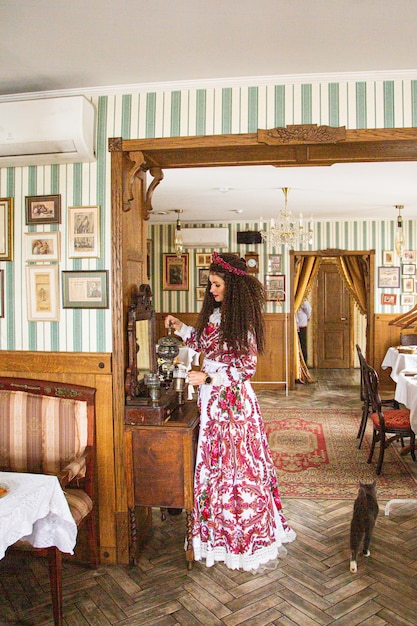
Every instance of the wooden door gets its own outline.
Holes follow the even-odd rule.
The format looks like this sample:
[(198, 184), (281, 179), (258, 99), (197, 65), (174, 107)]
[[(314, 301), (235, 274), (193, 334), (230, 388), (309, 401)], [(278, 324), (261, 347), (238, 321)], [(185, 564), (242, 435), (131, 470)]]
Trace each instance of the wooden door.
[(317, 367), (322, 368), (349, 368), (351, 344), (350, 335), (350, 295), (345, 283), (341, 277), (335, 264), (331, 263), (322, 263), (319, 270), (318, 279), (317, 303), (318, 327), (318, 360)]

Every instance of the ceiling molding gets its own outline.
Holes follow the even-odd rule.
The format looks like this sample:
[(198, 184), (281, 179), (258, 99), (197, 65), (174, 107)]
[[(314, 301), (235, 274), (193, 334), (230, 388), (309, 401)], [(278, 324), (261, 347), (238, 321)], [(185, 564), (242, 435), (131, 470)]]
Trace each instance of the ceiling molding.
[(310, 83), (336, 83), (353, 82), (417, 80), (417, 69), (409, 70), (333, 73), (318, 73), (260, 76), (209, 79), (132, 84), (66, 89), (37, 92), (18, 93), (0, 96), (0, 102), (72, 95), (98, 96), (155, 92), (163, 92), (202, 89), (216, 89), (238, 87), (268, 86), (272, 84), (295, 85)]

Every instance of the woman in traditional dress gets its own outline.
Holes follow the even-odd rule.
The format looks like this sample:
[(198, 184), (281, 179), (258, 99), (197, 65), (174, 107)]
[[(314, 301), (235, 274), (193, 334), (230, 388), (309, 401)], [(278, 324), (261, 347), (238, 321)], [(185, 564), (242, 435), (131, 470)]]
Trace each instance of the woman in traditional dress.
[(205, 559), (208, 567), (221, 560), (230, 568), (256, 572), (263, 568), (275, 568), (278, 557), (287, 553), (282, 544), (292, 542), (297, 536), (285, 520), (279, 493), (277, 478), (265, 432), (258, 402), (250, 381), (256, 370), (257, 356), (264, 349), (264, 324), (263, 311), (265, 300), (264, 288), (258, 279), (247, 273), (246, 262), (232, 254), (219, 254), (214, 252), (209, 271), (209, 279), (202, 307), (194, 330), (172, 315), (166, 317), (165, 326), (173, 329), (188, 346), (204, 355), (202, 371), (189, 371), (188, 383), (199, 388), (200, 432), (195, 472), (193, 522), (193, 548), (196, 561)]

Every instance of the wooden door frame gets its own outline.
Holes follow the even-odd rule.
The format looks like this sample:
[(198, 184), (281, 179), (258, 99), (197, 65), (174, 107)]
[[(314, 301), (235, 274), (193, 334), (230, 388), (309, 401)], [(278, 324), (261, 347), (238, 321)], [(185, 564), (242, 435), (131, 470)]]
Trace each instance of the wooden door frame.
[(367, 313), (366, 338), (367, 343), (366, 348), (367, 361), (372, 365), (374, 364), (374, 353), (375, 347), (374, 343), (375, 331), (374, 306), (375, 288), (375, 250), (356, 251), (352, 250), (328, 249), (319, 251), (290, 251), (290, 268), (289, 281), (290, 285), (289, 338), (290, 353), (289, 362), (289, 389), (295, 389), (295, 354), (293, 349), (296, 329), (294, 303), (294, 287), (295, 265), (296, 257), (312, 257), (310, 256), (325, 258), (353, 256), (362, 256), (368, 260), (369, 266), (369, 303)]
[[(135, 242), (133, 235), (138, 219), (145, 223), (152, 210), (152, 196), (158, 184), (163, 180), (163, 169), (249, 165), (272, 165), (276, 167), (301, 166), (330, 166), (336, 163), (384, 162), (397, 161), (417, 161), (417, 128), (351, 129), (312, 125), (290, 126), (268, 130), (260, 130), (256, 133), (126, 140), (119, 137), (109, 139), (109, 150), (111, 154), (111, 259), (113, 422), (114, 428), (116, 479), (115, 489), (116, 505), (115, 517), (124, 519), (126, 510), (126, 486), (123, 464), (119, 462), (123, 457), (124, 404), (125, 400), (124, 375), (127, 364), (126, 325), (129, 297), (132, 287), (146, 281), (146, 239), (141, 231)], [(126, 537), (121, 537), (127, 526), (126, 521), (120, 521), (117, 545), (122, 551), (127, 549)], [(370, 350), (369, 358), (373, 361), (374, 343), (372, 330), (372, 340), (368, 342)], [(149, 174), (152, 179), (148, 186)], [(117, 560), (123, 562), (123, 556)]]

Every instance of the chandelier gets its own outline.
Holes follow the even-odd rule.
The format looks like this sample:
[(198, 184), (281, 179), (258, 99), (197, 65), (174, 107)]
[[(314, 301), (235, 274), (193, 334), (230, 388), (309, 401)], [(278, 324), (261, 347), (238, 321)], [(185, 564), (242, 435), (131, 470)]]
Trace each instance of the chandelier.
[(405, 239), (403, 227), (403, 219), (400, 211), (404, 209), (404, 205), (395, 205), (395, 207), (398, 211), (397, 224), (394, 243), (396, 252), (399, 257), (402, 257), (405, 245)]
[(175, 211), (177, 214), (177, 219), (174, 237), (174, 248), (177, 258), (181, 260), (181, 256), (184, 251), (184, 246), (182, 234), (181, 229), (181, 224), (179, 216), (183, 211), (182, 209), (176, 209)]
[[(278, 219), (271, 218), (270, 222), (270, 226), (269, 230), (261, 230), (260, 232), (263, 240), (275, 247), (283, 245), (289, 248), (293, 248), (297, 245), (307, 245), (313, 243), (313, 219), (311, 218), (305, 229), (304, 222), (302, 213), (300, 213), (298, 220), (293, 213), (288, 207), (288, 194), (289, 188), (285, 187), (282, 190), (284, 194), (285, 200), (284, 208), (280, 210)], [(264, 221), (260, 217), (260, 222)]]

